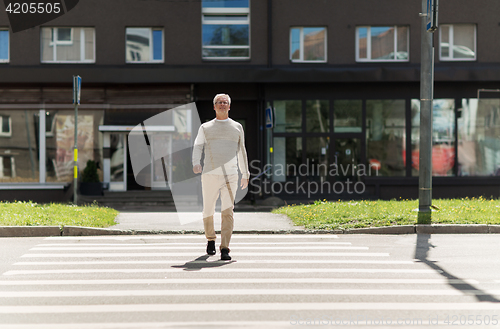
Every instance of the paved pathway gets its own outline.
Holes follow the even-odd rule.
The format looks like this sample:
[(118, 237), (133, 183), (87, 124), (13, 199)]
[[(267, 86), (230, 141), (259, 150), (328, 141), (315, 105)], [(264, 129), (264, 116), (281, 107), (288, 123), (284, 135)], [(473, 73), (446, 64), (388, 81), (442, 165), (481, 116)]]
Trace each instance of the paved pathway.
[[(167, 212), (163, 213), (155, 212), (121, 212), (117, 219), (118, 225), (110, 227), (110, 229), (152, 231), (203, 231), (203, 225), (201, 213), (180, 213), (181, 219), (178, 214), (174, 212)], [(292, 221), (286, 215), (274, 214), (267, 212), (258, 212), (254, 213), (244, 212), (238, 212), (234, 214), (234, 231), (260, 231), (303, 230), (304, 227), (294, 226)], [(214, 222), (216, 230), (220, 230), (220, 213), (216, 213)], [(188, 223), (182, 225), (181, 220)]]

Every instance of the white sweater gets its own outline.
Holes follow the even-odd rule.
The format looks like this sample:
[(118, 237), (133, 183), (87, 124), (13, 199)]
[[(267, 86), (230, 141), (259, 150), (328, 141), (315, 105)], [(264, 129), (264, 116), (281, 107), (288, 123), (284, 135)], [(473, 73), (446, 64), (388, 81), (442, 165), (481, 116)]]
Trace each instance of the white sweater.
[(203, 174), (207, 174), (224, 175), (223, 167), (226, 175), (230, 175), (237, 174), (238, 166), (243, 178), (248, 179), (250, 175), (248, 168), (248, 161), (245, 147), (243, 127), (237, 122), (229, 118), (225, 120), (220, 120), (214, 119), (201, 125), (194, 143), (193, 149), (192, 162), (193, 166), (200, 164), (201, 156), (204, 151), (205, 154)]

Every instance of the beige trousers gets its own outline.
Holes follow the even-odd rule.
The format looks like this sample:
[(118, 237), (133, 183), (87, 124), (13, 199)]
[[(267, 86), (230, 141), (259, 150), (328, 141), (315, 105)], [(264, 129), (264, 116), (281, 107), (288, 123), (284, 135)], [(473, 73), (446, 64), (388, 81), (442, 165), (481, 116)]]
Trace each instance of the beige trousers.
[(203, 208), (203, 219), (206, 238), (210, 241), (216, 241), (216, 236), (214, 226), (214, 217), (216, 202), (220, 195), (221, 201), (221, 240), (220, 249), (224, 248), (228, 248), (233, 230), (233, 219), (234, 199), (237, 189), (238, 175), (228, 175), (227, 180), (229, 183), (232, 195), (231, 197), (226, 181), (225, 176), (221, 175), (202, 174), (201, 178), (202, 182)]

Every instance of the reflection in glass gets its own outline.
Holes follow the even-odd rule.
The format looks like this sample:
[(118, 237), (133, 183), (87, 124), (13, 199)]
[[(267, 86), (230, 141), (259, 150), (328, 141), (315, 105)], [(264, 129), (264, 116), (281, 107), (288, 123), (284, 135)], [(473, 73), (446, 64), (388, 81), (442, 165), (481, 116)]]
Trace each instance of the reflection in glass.
[(471, 59), (475, 57), (475, 52), (474, 54), (475, 46), (475, 26), (471, 24), (458, 24), (453, 26), (453, 58), (467, 58)]
[(9, 59), (9, 30), (6, 30), (0, 29), (0, 62), (8, 61)]
[(39, 142), (37, 133), (38, 131), (36, 115), (39, 111), (15, 110), (7, 110), (1, 109), (0, 114), (2, 122), (2, 132), (0, 135), (0, 183), (39, 182), (39, 171), (38, 148)]
[(307, 100), (306, 103), (306, 132), (316, 132), (325, 133), (329, 132), (329, 101), (325, 100)]
[(110, 134), (110, 151), (111, 155), (110, 162), (110, 182), (124, 182), (124, 165), (125, 155), (124, 142), (125, 134)]
[(302, 132), (302, 102), (299, 100), (292, 101), (274, 101), (275, 119), (275, 123), (274, 132)]
[[(49, 111), (49, 117), (53, 118), (51, 126), (53, 130), (53, 135), (47, 134), (46, 141), (46, 155), (47, 159), (46, 168), (47, 175), (46, 182), (73, 182), (74, 126), (74, 111), (60, 111)], [(103, 121), (103, 111), (79, 111), (78, 116), (78, 169), (80, 173), (84, 170), (88, 160), (94, 160), (98, 164), (100, 176), (102, 173), (102, 134), (98, 132), (98, 127)]]
[(152, 35), (153, 33), (153, 60), (162, 60), (163, 58), (163, 31), (161, 30), (153, 30)]
[(398, 26), (397, 29), (397, 51), (396, 53), (397, 59), (407, 59), (408, 57), (408, 35), (409, 27), (407, 26)]
[[(405, 154), (405, 100), (366, 100), (366, 106), (367, 115), (366, 122), (366, 144), (368, 165), (374, 169), (378, 169), (378, 176), (405, 176), (405, 166), (404, 162)], [(372, 175), (376, 175), (374, 170), (371, 170)]]
[(205, 8), (231, 8), (229, 7), (236, 8), (242, 8), (249, 7), (249, 0), (202, 0), (202, 7)]
[(95, 61), (95, 51), (94, 28), (55, 28), (45, 27), (40, 29), (41, 33), (41, 58), (42, 62), (50, 62), (54, 61), (61, 62), (91, 62)]
[(291, 44), (290, 48), (291, 54), (291, 59), (294, 60), (300, 60), (300, 29), (298, 28), (292, 28), (291, 31)]
[(354, 132), (362, 132), (362, 127), (361, 123), (362, 119), (362, 100), (335, 100), (333, 104), (334, 108), (334, 121), (333, 121), (335, 133)]
[[(432, 157), (432, 176), (453, 176), (453, 169), (455, 162), (455, 103), (454, 99), (434, 99), (433, 104), (433, 118)], [(412, 120), (412, 174), (414, 176), (419, 176), (419, 159), (420, 155), (419, 151), (420, 141), (420, 100), (415, 99), (411, 100)]]
[(308, 168), (307, 175), (307, 179), (311, 181), (325, 181), (328, 174), (329, 166), (328, 152), (329, 148), (329, 137), (310, 137), (306, 139), (306, 163)]
[(126, 62), (140, 62), (163, 61), (163, 31), (159, 29), (143, 28), (126, 28)]
[(304, 40), (304, 61), (325, 61), (325, 48), (326, 32), (326, 28), (303, 28)]
[(289, 180), (295, 180), (299, 165), (302, 164), (302, 137), (275, 137), (273, 142), (274, 146), (273, 165), (273, 180), (277, 182), (283, 182)]
[(203, 27), (203, 45), (235, 45), (233, 46), (242, 45), (249, 46), (249, 26), (244, 24), (240, 25), (212, 25), (205, 24)]
[(362, 28), (358, 28), (358, 55), (360, 59), (367, 59), (367, 37), (368, 29), (365, 27), (360, 27)]
[[(361, 143), (360, 139), (356, 138), (345, 138), (341, 139), (335, 139), (335, 156), (334, 160), (337, 168), (337, 173), (340, 180), (344, 180), (355, 177), (359, 175), (370, 175), (369, 168), (362, 168), (358, 167), (361, 160), (360, 157)], [(372, 168), (373, 174), (377, 174), (375, 168)]]
[(203, 58), (218, 57), (250, 57), (249, 48), (225, 48), (221, 49), (207, 48), (203, 48), (202, 54), (203, 53)]
[(500, 176), (500, 98), (493, 99), (462, 99), (461, 115), (458, 119), (458, 176)]
[(297, 27), (291, 29), (290, 59), (296, 61), (326, 61), (326, 27)]
[(441, 48), (441, 57), (450, 57), (449, 48), (450, 39), (449, 38), (449, 34), (450, 26), (448, 25), (442, 25), (440, 28), (441, 45), (440, 50)]
[[(172, 169), (165, 161), (165, 156), (163, 160), (161, 159), (156, 159), (153, 163), (153, 185), (159, 187), (168, 187), (168, 176), (171, 176), (171, 172), (166, 172)], [(155, 133), (153, 136), (153, 154), (172, 154), (171, 147), (171, 135), (167, 133)], [(187, 169), (191, 170), (190, 166), (186, 164), (185, 168), (181, 169)], [(160, 183), (159, 186), (154, 183)], [(167, 174), (167, 177), (164, 176)]]
[[(71, 40), (71, 29), (64, 29), (58, 28), (54, 29), (57, 33), (57, 41), (53, 43), (56, 48), (56, 57), (58, 61), (75, 61), (84, 60), (84, 58), (81, 58), (81, 28), (74, 28), (73, 34), (73, 38)], [(63, 35), (61, 38), (61, 34)]]
[(146, 28), (126, 28), (126, 50), (127, 62), (138, 61), (150, 61), (150, 29)]
[(382, 59), (394, 59), (394, 27), (371, 27), (371, 60)]
[(443, 60), (457, 59), (466, 60), (474, 60), (476, 56), (475, 51), (476, 53), (476, 26), (473, 24), (449, 24), (449, 25), (440, 25), (440, 58)]

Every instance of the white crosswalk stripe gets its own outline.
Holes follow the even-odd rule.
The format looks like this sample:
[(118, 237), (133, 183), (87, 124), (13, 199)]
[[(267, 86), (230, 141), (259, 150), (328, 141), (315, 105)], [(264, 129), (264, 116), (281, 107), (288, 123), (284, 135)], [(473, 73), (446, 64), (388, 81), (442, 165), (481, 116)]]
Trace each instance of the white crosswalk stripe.
[[(302, 318), (325, 319), (331, 327), (336, 319), (354, 319), (357, 326), (370, 327), (374, 320), (396, 311), (405, 319), (413, 317), (428, 321), (436, 310), (457, 314), (485, 314), (491, 316), (500, 312), (500, 304), (489, 300), (500, 297), (500, 281), (490, 281), (488, 289), (475, 289), (481, 282), (472, 278), (444, 277), (442, 271), (417, 260), (396, 256), (381, 247), (373, 249), (334, 235), (234, 235), (231, 244), (233, 261), (219, 261), (219, 255), (209, 257), (204, 253), (205, 241), (203, 236), (195, 235), (69, 237), (49, 237), (23, 254), (0, 278), (0, 328), (20, 329), (155, 328), (237, 328), (276, 328), (297, 327)], [(443, 318), (433, 324), (444, 325)], [(482, 303), (477, 302), (477, 298), (486, 298)]]

